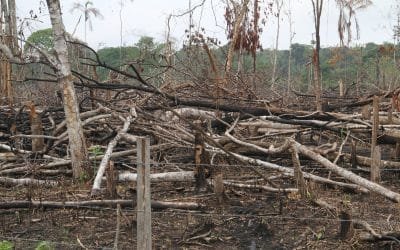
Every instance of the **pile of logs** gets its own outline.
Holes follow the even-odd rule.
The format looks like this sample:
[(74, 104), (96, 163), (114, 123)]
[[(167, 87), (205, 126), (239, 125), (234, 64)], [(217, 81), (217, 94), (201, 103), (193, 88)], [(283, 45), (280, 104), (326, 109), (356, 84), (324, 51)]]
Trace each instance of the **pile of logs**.
[[(362, 193), (375, 193), (395, 202), (400, 202), (400, 194), (380, 184), (380, 173), (383, 168), (400, 169), (400, 162), (396, 161), (400, 152), (400, 116), (391, 109), (386, 110), (387, 103), (379, 104), (378, 96), (349, 104), (346, 113), (332, 112), (309, 112), (277, 107), (267, 104), (238, 102), (234, 103), (219, 102), (217, 109), (211, 99), (192, 99), (176, 97), (173, 104), (167, 95), (163, 104), (155, 104), (154, 97), (157, 93), (149, 93), (134, 105), (122, 101), (111, 108), (98, 103), (95, 109), (82, 110), (81, 117), (91, 154), (90, 158), (91, 164), (96, 164), (96, 174), (93, 179), (92, 195), (102, 195), (105, 172), (111, 161), (116, 161), (116, 167), (119, 171), (117, 178), (120, 182), (136, 180), (135, 165), (135, 143), (138, 136), (150, 136), (152, 143), (151, 152), (160, 156), (152, 159), (153, 164), (187, 163), (193, 165), (192, 169), (175, 171), (151, 174), (151, 181), (178, 181), (193, 182), (200, 188), (205, 185), (213, 185), (216, 192), (223, 192), (222, 185), (246, 189), (255, 188), (284, 194), (297, 193), (306, 198), (312, 191), (308, 183), (316, 182)], [(66, 125), (61, 110), (40, 109), (31, 102), (18, 110), (0, 107), (0, 183), (9, 185), (20, 184), (24, 185), (55, 186), (59, 185), (57, 178), (51, 176), (71, 174)], [(223, 178), (218, 169), (219, 164), (226, 164), (232, 162), (248, 167), (260, 180), (257, 185), (246, 180)], [(330, 175), (307, 171), (310, 162), (319, 167), (327, 169)], [(317, 205), (330, 206), (320, 200), (313, 200)], [(370, 178), (360, 177), (359, 172), (371, 174)], [(391, 148), (390, 154), (385, 154), (381, 147)], [(288, 177), (292, 179), (290, 183), (278, 180)], [(381, 95), (381, 103), (389, 95)], [(7, 204), (3, 206), (11, 207), (19, 205)]]

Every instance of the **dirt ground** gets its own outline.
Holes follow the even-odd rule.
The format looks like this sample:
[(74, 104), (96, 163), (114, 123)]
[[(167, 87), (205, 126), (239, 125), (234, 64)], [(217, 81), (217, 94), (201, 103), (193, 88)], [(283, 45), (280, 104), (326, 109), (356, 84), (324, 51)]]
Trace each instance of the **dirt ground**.
[[(211, 190), (195, 192), (194, 183), (157, 183), (152, 186), (152, 199), (167, 201), (197, 201), (205, 206), (200, 210), (192, 211), (172, 209), (153, 210), (152, 217), (153, 249), (400, 249), (394, 242), (385, 241), (373, 243), (359, 241), (359, 235), (363, 230), (356, 228), (353, 239), (341, 240), (338, 235), (340, 222), (335, 212), (313, 205), (310, 201), (291, 194), (272, 193), (255, 189), (239, 189), (226, 187), (224, 200), (220, 203)], [(57, 209), (41, 208), (0, 210), (0, 240), (7, 240), (15, 243), (15, 249), (34, 249), (42, 241), (51, 242), (55, 249), (83, 249), (80, 243), (88, 249), (112, 249), (116, 232), (117, 208), (103, 207), (101, 208)], [(314, 184), (313, 188), (315, 195), (333, 205), (348, 208), (354, 219), (366, 220), (376, 231), (400, 231), (399, 205), (373, 194), (358, 194), (322, 185)], [(53, 201), (90, 200), (90, 185), (70, 185), (66, 182), (65, 186), (50, 189), (22, 187), (0, 187), (1, 201), (34, 199)], [(136, 216), (133, 208), (122, 208), (119, 249), (136, 249)], [(384, 185), (396, 191), (400, 189), (398, 182), (399, 173), (383, 172)], [(118, 194), (121, 198), (135, 199), (134, 185), (121, 184), (118, 188)], [(239, 176), (243, 179), (248, 172), (237, 167), (234, 172), (225, 172), (226, 177)], [(287, 185), (294, 185), (288, 178)]]

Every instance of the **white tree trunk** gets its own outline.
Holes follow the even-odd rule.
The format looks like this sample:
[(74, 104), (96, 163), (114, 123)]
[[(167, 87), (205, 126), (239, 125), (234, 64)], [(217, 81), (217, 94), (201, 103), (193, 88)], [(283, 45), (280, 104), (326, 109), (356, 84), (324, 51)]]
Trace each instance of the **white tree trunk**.
[(120, 139), (121, 139), (122, 135), (126, 133), (128, 130), (131, 123), (136, 117), (136, 111), (133, 109), (131, 109), (131, 113), (126, 119), (123, 126), (116, 136), (115, 135), (114, 139), (109, 142), (106, 152), (103, 157), (98, 169), (93, 185), (92, 190), (92, 195), (93, 195), (97, 194), (100, 190), (101, 183), (105, 170), (108, 165), (112, 153), (114, 148), (117, 144)]
[[(180, 172), (174, 172), (158, 173), (150, 174), (150, 178), (151, 182), (185, 182), (194, 181), (195, 179), (195, 173), (192, 171), (182, 171)], [(119, 174), (119, 176), (118, 180), (121, 181), (136, 181), (137, 179), (137, 174), (127, 172), (129, 173), (123, 173)]]
[(392, 191), (380, 185), (370, 181), (355, 174), (349, 171), (338, 166), (327, 159), (307, 148), (307, 147), (300, 144), (292, 139), (290, 139), (293, 147), (300, 153), (319, 163), (328, 169), (337, 174), (352, 182), (365, 188), (371, 191), (382, 195), (395, 202), (400, 202), (400, 194)]
[(66, 42), (64, 25), (62, 20), (61, 9), (59, 0), (47, 0), (47, 4), (49, 11), (51, 22), (53, 28), (54, 46), (57, 62), (56, 62), (58, 82), (63, 86), (64, 108), (67, 126), (69, 141), (72, 164), (73, 175), (75, 179), (86, 178), (90, 176), (90, 171), (88, 167), (88, 154), (84, 135), (80, 118), (78, 105), (72, 78), (70, 63), (68, 59), (68, 51)]

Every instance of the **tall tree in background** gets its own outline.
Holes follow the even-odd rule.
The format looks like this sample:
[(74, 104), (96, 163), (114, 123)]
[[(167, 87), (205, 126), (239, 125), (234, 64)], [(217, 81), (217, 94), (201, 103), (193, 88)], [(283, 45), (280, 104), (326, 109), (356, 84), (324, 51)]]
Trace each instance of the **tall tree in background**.
[[(256, 69), (256, 60), (257, 50), (261, 48), (260, 35), (263, 30), (261, 26), (265, 25), (267, 15), (271, 12), (272, 4), (268, 1), (253, 0), (253, 8), (250, 8), (251, 1), (247, 0), (236, 1), (230, 0), (232, 1), (227, 1), (225, 15), (225, 20), (227, 24), (227, 37), (230, 41), (226, 62), (225, 71), (227, 74), (231, 71), (234, 54), (237, 51), (243, 55), (244, 52), (250, 53), (253, 58), (253, 74)], [(262, 8), (261, 3), (266, 4)]]
[(80, 18), (81, 18), (83, 14), (84, 20), (84, 41), (87, 42), (87, 28), (89, 28), (89, 30), (93, 30), (92, 20), (91, 17), (93, 16), (97, 18), (103, 18), (102, 14), (100, 12), (97, 8), (93, 7), (93, 2), (91, 1), (86, 1), (84, 5), (78, 2), (74, 3), (71, 12), (73, 12), (77, 10), (83, 13)]
[(395, 24), (393, 28), (393, 32), (394, 46), (395, 48), (393, 52), (393, 61), (395, 66), (397, 66), (396, 53), (396, 49), (398, 46), (400, 39), (400, 10), (399, 6), (397, 6), (396, 21), (396, 26)]
[(67, 126), (72, 164), (73, 175), (76, 180), (84, 177), (88, 177), (91, 173), (88, 162), (88, 152), (79, 113), (78, 103), (72, 79), (71, 66), (68, 57), (68, 51), (65, 33), (66, 35), (61, 13), (60, 0), (47, 0), (48, 7), (52, 26), (54, 40), (55, 60), (56, 71), (58, 82), (62, 87), (63, 93), (64, 108)]
[(316, 98), (316, 107), (317, 111), (321, 111), (322, 109), (322, 92), (321, 88), (322, 88), (321, 84), (320, 65), (320, 24), (321, 16), (322, 12), (323, 0), (311, 0), (313, 8), (313, 12), (315, 32), (315, 46), (313, 56), (313, 60), (314, 70), (313, 74), (314, 84), (314, 91)]
[(272, 85), (270, 86), (274, 87), (276, 80), (277, 60), (277, 55), (279, 43), (280, 28), (280, 24), (281, 12), (283, 5), (283, 0), (275, 0), (274, 4), (276, 9), (275, 10), (275, 16), (277, 20), (277, 28), (275, 42), (275, 46), (273, 56), (273, 67), (271, 83)]
[[(251, 0), (243, 0), (239, 2), (231, 1), (233, 6), (227, 8), (225, 16), (228, 21), (228, 26), (232, 26), (230, 31), (228, 30), (230, 41), (225, 67), (225, 72), (228, 73), (231, 71), (232, 63), (235, 51), (236, 48), (240, 47), (242, 37), (243, 33), (243, 24), (244, 18), (248, 10), (248, 5)], [(234, 18), (231, 17), (234, 16)]]
[(292, 14), (291, 5), (291, 0), (288, 0), (286, 14), (288, 18), (289, 28), (289, 36), (290, 34), (289, 41), (289, 46), (288, 64), (288, 68), (287, 91), (289, 92), (292, 87), (292, 49), (293, 41), (295, 34), (295, 32), (293, 28)]
[(357, 19), (356, 12), (366, 8), (372, 4), (372, 0), (335, 0), (339, 8), (338, 32), (339, 34), (341, 45), (349, 45), (352, 39), (352, 20), (355, 24), (355, 29), (357, 38), (359, 38), (359, 24)]

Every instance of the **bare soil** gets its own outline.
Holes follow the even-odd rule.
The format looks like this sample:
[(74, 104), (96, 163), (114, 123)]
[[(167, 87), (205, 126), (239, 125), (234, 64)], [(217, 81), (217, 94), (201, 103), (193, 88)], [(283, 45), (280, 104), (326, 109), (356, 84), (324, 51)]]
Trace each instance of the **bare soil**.
[[(193, 211), (170, 209), (152, 211), (153, 249), (398, 249), (399, 245), (393, 242), (368, 243), (359, 241), (358, 235), (362, 230), (357, 228), (353, 239), (341, 240), (338, 236), (340, 222), (332, 211), (315, 206), (309, 201), (292, 194), (271, 193), (255, 189), (249, 190), (226, 188), (224, 201), (220, 204), (211, 190), (196, 192), (192, 183), (157, 183), (152, 186), (152, 199), (174, 201), (196, 201), (206, 206), (201, 210)], [(90, 249), (112, 249), (116, 232), (117, 213), (115, 208), (109, 207), (100, 208), (56, 209), (16, 209), (0, 211), (0, 240), (14, 241), (15, 249), (34, 249), (41, 240), (51, 242), (55, 249), (82, 249), (78, 242)], [(400, 231), (399, 205), (373, 194), (357, 194), (321, 185), (314, 184), (313, 188), (315, 195), (335, 206), (348, 208), (355, 219), (362, 219), (366, 221), (378, 231)], [(50, 189), (23, 187), (0, 187), (1, 201), (34, 199), (58, 201), (73, 200), (90, 200), (90, 185), (72, 185), (65, 182), (64, 186)], [(136, 215), (133, 208), (124, 208), (122, 212), (119, 249), (136, 249)], [(383, 176), (384, 184), (394, 190), (399, 190), (398, 173), (386, 172)], [(135, 199), (134, 182), (130, 185), (122, 184), (117, 188), (120, 198)], [(225, 176), (236, 175), (242, 177), (248, 173), (245, 169), (235, 168), (234, 171), (224, 171)], [(288, 178), (288, 184), (292, 184)]]

